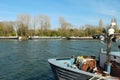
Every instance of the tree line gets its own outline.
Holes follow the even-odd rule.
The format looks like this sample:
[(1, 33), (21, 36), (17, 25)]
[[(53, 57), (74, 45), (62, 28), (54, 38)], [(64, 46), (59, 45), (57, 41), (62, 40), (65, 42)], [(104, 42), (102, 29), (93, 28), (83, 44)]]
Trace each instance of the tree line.
[[(83, 26), (77, 27), (67, 21), (66, 21), (64, 17), (59, 17), (58, 22), (59, 20), (59, 26), (58, 28), (53, 30), (54, 29), (51, 29), (50, 17), (47, 15), (39, 15), (32, 17), (30, 15), (26, 14), (22, 14), (18, 15), (16, 20), (14, 21), (1, 21), (0, 24), (0, 36), (27, 36), (25, 37), (32, 36), (65, 36), (63, 37), (76, 36), (83, 37), (88, 36), (92, 36), (94, 34), (102, 34), (102, 28), (107, 27), (105, 26), (109, 26), (104, 24), (103, 25), (103, 21), (101, 18), (98, 23), (99, 23), (98, 26), (90, 25), (92, 24), (87, 24)], [(120, 32), (119, 29), (118, 25), (117, 26), (116, 24), (115, 29), (118, 34)], [(113, 21), (117, 23), (117, 20), (114, 16), (114, 18), (110, 20)]]

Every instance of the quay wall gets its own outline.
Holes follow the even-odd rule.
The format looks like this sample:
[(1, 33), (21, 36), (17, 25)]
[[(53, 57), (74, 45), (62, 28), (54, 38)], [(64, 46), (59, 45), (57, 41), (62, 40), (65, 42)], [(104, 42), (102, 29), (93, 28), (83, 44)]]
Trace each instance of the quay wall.
[(69, 37), (71, 38), (67, 38), (70, 40), (93, 40), (93, 37)]
[(0, 39), (18, 39), (18, 37), (16, 36), (0, 36)]
[[(31, 40), (38, 39), (61, 39), (74, 40), (93, 40), (93, 38), (91, 37), (69, 37), (69, 38), (57, 36), (49, 37), (44, 36), (46, 37), (42, 36), (30, 36), (32, 37), (27, 38)], [(0, 39), (19, 39), (19, 37), (17, 36), (0, 36)]]

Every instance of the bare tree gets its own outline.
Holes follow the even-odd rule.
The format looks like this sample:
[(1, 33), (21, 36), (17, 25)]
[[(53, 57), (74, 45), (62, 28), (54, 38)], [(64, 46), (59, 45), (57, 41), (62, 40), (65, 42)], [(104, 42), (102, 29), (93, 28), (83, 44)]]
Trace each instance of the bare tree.
[(116, 24), (114, 27), (116, 33), (120, 32), (119, 31), (118, 25), (117, 22), (117, 18), (115, 17), (111, 19), (111, 22), (115, 22)]
[(61, 36), (69, 36), (69, 35), (71, 24), (64, 19), (64, 17), (59, 17), (59, 21), (61, 29)]
[(49, 30), (50, 28), (50, 20), (49, 16), (45, 15), (40, 15), (40, 17), (41, 29), (45, 30)]
[(20, 14), (22, 15), (18, 15), (17, 18), (18, 31), (20, 36), (28, 36), (29, 35), (28, 32), (30, 20), (30, 16), (27, 14)]
[(33, 33), (34, 37), (37, 33), (36, 34), (37, 30), (38, 29), (36, 29), (39, 23), (37, 16), (34, 16), (32, 20), (33, 29)]
[(50, 25), (51, 27), (50, 22), (50, 17), (46, 15), (38, 15), (36, 19), (38, 21), (36, 22), (37, 26), (41, 27), (40, 28), (39, 34), (40, 32), (39, 36), (40, 35), (44, 36), (42, 35), (47, 34), (49, 33)]
[(99, 28), (101, 28), (102, 30), (103, 26), (103, 20), (101, 18), (99, 21)]

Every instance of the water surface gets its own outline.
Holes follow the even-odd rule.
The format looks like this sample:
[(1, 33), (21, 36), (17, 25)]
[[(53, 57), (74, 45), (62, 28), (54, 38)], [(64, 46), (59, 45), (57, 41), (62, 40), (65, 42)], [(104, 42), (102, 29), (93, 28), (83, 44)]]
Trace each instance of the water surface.
[[(0, 40), (0, 80), (55, 80), (53, 74), (49, 65), (47, 61), (49, 58), (60, 57), (69, 57), (74, 54), (75, 55), (88, 55), (97, 56), (98, 58), (98, 54), (101, 47), (106, 47), (106, 44), (101, 44), (100, 41), (94, 40), (53, 40), (47, 39), (49, 40), (43, 39), (41, 40), (30, 40), (26, 41), (10, 40)], [(120, 50), (117, 48), (117, 44), (115, 43), (112, 45), (114, 46), (113, 50)]]

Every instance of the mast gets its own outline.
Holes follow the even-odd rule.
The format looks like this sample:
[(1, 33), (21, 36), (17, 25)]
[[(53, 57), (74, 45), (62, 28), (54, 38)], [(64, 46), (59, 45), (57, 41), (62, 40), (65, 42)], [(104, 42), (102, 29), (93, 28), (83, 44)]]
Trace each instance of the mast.
[(107, 48), (106, 61), (108, 63), (110, 63), (110, 56), (112, 43), (111, 37), (107, 35)]
[(105, 32), (102, 33), (105, 33), (105, 38), (107, 42), (107, 49), (106, 53), (107, 51), (106, 58), (106, 64), (105, 62), (106, 66), (106, 70), (110, 75), (111, 69), (110, 56), (112, 43), (112, 39), (114, 38), (114, 34), (115, 30), (112, 28), (117, 24), (114, 22), (112, 22), (108, 29), (107, 28), (107, 32), (104, 28)]
[(115, 30), (112, 28), (117, 24), (114, 22), (113, 21), (107, 31), (106, 37), (107, 41), (107, 49), (106, 62), (109, 63), (110, 63), (110, 56), (112, 43), (112, 39), (114, 38), (114, 34)]

